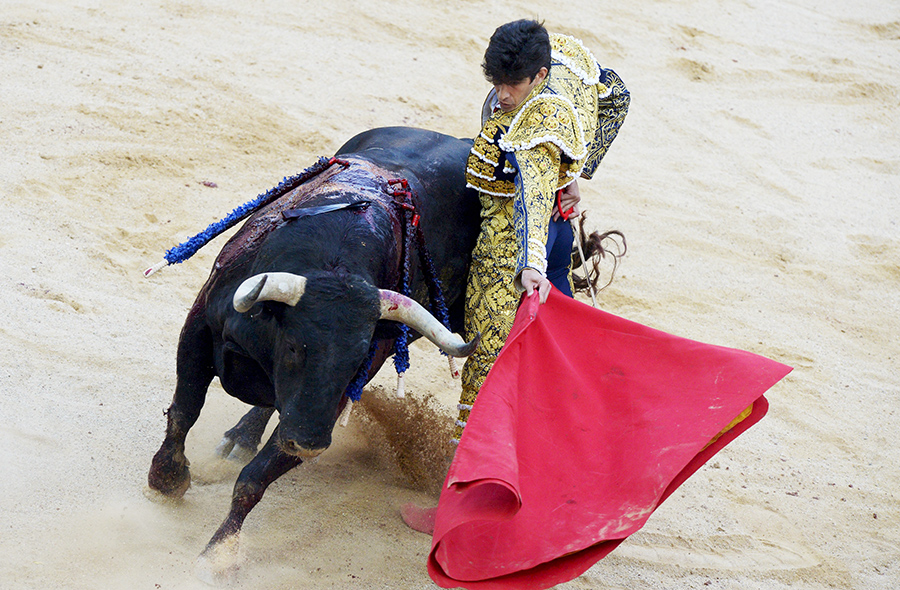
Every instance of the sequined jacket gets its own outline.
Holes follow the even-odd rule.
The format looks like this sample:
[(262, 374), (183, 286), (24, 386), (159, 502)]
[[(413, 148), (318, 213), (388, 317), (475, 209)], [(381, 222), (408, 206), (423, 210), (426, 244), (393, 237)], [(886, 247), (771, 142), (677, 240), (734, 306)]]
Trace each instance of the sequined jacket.
[(482, 201), (496, 199), (514, 199), (513, 215), (518, 252), (516, 276), (526, 267), (545, 273), (547, 230), (557, 190), (565, 187), (578, 177), (591, 178), (615, 137), (626, 115), (630, 101), (629, 92), (615, 72), (600, 67), (591, 53), (575, 38), (563, 35), (551, 34), (551, 67), (548, 75), (519, 107), (507, 113), (497, 108), (496, 92), (492, 91), (485, 102), (482, 130), (475, 140), (467, 161), (467, 185), (481, 192)]

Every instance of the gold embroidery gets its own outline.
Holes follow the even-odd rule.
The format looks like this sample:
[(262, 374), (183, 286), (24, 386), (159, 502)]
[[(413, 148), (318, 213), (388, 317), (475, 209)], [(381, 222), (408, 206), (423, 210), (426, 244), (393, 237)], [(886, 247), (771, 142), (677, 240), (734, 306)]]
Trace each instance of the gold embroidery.
[(496, 120), (489, 119), (485, 124), (482, 130), (483, 135), (484, 135), (492, 140), (494, 139), (498, 130), (498, 124)]
[[(478, 190), (482, 209), (482, 226), (473, 254), (466, 294), (465, 327), (467, 339), (479, 331), (482, 335), (481, 344), (463, 366), (461, 404), (472, 405), (512, 326), (520, 295), (513, 282), (525, 266), (545, 272), (547, 229), (555, 202), (556, 190), (569, 184), (580, 174), (590, 177), (605, 154), (625, 116), (629, 103), (629, 93), (613, 71), (600, 69), (592, 55), (574, 38), (551, 34), (552, 65), (550, 75), (538, 86), (519, 108), (511, 112), (496, 111), (489, 116), (475, 142), (467, 162), (466, 183)], [(459, 423), (468, 422), (469, 409), (462, 409), (459, 415)], [(458, 424), (453, 435), (458, 441), (464, 427)]]
[(630, 103), (630, 94), (617, 74), (611, 70), (603, 70), (603, 83), (597, 85), (598, 93), (597, 115), (594, 135), (590, 135), (591, 139), (588, 148), (588, 154), (581, 173), (586, 178), (592, 177), (602, 159), (606, 154), (610, 145), (617, 135), (627, 113)]
[[(581, 160), (585, 155), (585, 135), (571, 101), (564, 97), (552, 94), (541, 94), (529, 100), (521, 107), (521, 111), (515, 118), (507, 131), (498, 139), (498, 145), (505, 151), (514, 151), (527, 150), (545, 142), (553, 143), (563, 151), (571, 160)], [(568, 121), (563, 125), (562, 120)]]
[(481, 192), (503, 197), (510, 198), (515, 195), (515, 184), (511, 181), (500, 181), (483, 179), (467, 173), (467, 185)]
[(478, 177), (481, 180), (495, 180), (494, 176), (495, 166), (492, 165), (476, 157), (469, 157), (468, 170), (475, 173), (474, 175)]
[(546, 273), (546, 250), (548, 227), (554, 204), (560, 164), (560, 152), (554, 145), (543, 143), (534, 149), (517, 152), (516, 156), (523, 182), (517, 185), (514, 207), (515, 238), (518, 244), (516, 276), (526, 267), (535, 269), (542, 273)]
[(499, 165), (499, 162), (502, 156), (502, 152), (498, 146), (489, 143), (485, 141), (477, 145), (477, 149), (483, 156)]
[(569, 36), (557, 34), (551, 34), (551, 56), (562, 63), (574, 73), (578, 75), (585, 84), (589, 85), (596, 84), (600, 75), (600, 70), (595, 58), (583, 45), (579, 40)]

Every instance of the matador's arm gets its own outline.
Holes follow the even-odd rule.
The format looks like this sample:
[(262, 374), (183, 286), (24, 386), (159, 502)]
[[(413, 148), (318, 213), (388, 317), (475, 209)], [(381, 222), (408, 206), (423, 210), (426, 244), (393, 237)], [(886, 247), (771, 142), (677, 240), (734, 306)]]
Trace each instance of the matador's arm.
[(547, 273), (546, 248), (549, 222), (555, 203), (555, 196), (560, 164), (560, 149), (550, 143), (542, 143), (530, 149), (518, 151), (508, 155), (513, 159), (518, 172), (516, 179), (516, 191), (514, 199), (514, 223), (518, 248), (515, 286), (521, 290), (519, 278), (523, 269), (531, 268), (543, 274)]
[(588, 180), (593, 176), (600, 162), (607, 152), (609, 147), (617, 135), (627, 113), (630, 103), (630, 94), (621, 79), (613, 70), (601, 68), (600, 81), (598, 85), (598, 90), (605, 94), (600, 96), (598, 107), (598, 121), (595, 136), (588, 144), (588, 153), (581, 175)]

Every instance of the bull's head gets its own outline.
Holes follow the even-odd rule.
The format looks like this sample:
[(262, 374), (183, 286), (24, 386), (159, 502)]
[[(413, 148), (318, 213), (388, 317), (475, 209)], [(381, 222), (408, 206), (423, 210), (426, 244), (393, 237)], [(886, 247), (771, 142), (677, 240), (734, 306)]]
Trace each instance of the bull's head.
[[(280, 416), (279, 441), (284, 452), (306, 457), (315, 456), (329, 446), (340, 400), (346, 387), (366, 358), (376, 322), (380, 319), (402, 322), (426, 337), (450, 356), (467, 357), (478, 344), (477, 338), (468, 344), (450, 331), (414, 300), (393, 291), (379, 289), (360, 279), (346, 279), (339, 288), (323, 289), (323, 281), (289, 273), (269, 272), (246, 279), (234, 293), (233, 306), (238, 312), (249, 315), (253, 322), (269, 322), (273, 324), (267, 331), (271, 340), (271, 377), (274, 383)], [(268, 312), (258, 307), (272, 301), (277, 307)], [(254, 306), (259, 310), (254, 317)]]

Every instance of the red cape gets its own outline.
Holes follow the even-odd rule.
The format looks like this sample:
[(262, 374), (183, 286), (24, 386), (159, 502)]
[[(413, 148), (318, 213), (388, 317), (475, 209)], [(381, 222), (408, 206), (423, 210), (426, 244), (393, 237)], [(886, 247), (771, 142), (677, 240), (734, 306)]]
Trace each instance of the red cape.
[[(641, 527), (658, 505), (715, 453), (764, 416), (768, 406), (763, 394), (792, 368), (748, 352), (704, 344), (670, 335), (608, 314), (551, 290), (547, 303), (538, 306), (537, 295), (524, 299), (506, 344), (481, 389), (453, 461), (440, 498), (428, 570), (435, 583), (446, 588), (529, 590), (547, 588), (577, 577)], [(751, 414), (712, 444), (708, 444), (744, 410), (752, 406)]]

